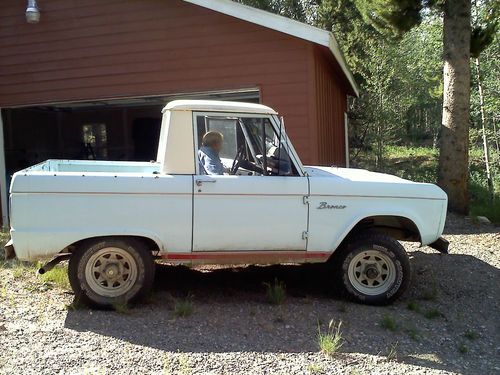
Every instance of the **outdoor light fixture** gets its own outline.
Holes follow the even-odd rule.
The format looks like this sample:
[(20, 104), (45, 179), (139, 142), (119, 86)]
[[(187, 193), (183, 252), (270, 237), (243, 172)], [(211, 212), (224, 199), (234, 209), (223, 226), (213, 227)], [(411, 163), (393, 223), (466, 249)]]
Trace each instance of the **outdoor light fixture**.
[(28, 2), (25, 14), (26, 18), (27, 23), (38, 23), (40, 19), (40, 11), (37, 4), (36, 0), (28, 0)]

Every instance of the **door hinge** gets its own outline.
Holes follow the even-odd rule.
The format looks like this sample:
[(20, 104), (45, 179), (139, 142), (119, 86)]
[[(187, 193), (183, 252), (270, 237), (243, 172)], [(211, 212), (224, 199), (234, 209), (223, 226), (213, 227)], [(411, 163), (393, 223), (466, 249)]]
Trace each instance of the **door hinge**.
[(303, 231), (302, 234), (302, 238), (303, 240), (307, 240), (309, 236), (309, 235), (308, 231)]
[(309, 203), (309, 196), (303, 196), (303, 203), (304, 205), (308, 205)]

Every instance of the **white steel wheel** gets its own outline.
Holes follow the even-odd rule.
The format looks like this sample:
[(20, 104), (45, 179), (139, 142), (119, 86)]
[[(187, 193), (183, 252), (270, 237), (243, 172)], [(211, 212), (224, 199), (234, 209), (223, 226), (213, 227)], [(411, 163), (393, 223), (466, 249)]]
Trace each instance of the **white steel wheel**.
[(357, 291), (369, 296), (378, 295), (387, 292), (393, 284), (396, 278), (396, 268), (392, 259), (380, 251), (376, 250), (368, 250), (360, 253), (353, 257), (348, 266), (348, 277), (351, 284)]
[(357, 234), (341, 248), (337, 251), (332, 260), (335, 272), (334, 276), (335, 284), (340, 286), (342, 291), (348, 298), (361, 303), (375, 305), (382, 305), (389, 304), (400, 296), (408, 288), (411, 278), (411, 268), (408, 256), (404, 248), (397, 240), (379, 232), (369, 230)]
[(94, 307), (103, 308), (109, 308), (121, 304), (133, 302), (140, 300), (151, 290), (154, 281), (155, 265), (151, 250), (147, 248), (145, 242), (134, 238), (122, 237), (103, 237), (85, 241), (71, 257), (68, 269), (70, 283), (77, 299), (81, 302)]
[(132, 288), (137, 280), (138, 272), (138, 266), (136, 261), (126, 250), (116, 247), (108, 247), (100, 250), (92, 255), (88, 261), (85, 268), (85, 277), (90, 288), (96, 293), (102, 296), (109, 297), (117, 297), (125, 294)]

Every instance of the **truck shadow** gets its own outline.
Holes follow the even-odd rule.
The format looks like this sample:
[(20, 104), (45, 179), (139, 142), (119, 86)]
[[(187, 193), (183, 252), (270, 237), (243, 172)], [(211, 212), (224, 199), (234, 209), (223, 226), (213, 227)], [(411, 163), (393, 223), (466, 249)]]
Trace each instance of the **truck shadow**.
[[(342, 330), (345, 343), (341, 352), (368, 354), (385, 356), (394, 347), (400, 362), (437, 369), (472, 374), (465, 364), (477, 355), (493, 354), (500, 338), (496, 329), (497, 319), (492, 312), (499, 310), (498, 288), (500, 273), (498, 269), (472, 256), (431, 254), (417, 251), (410, 253), (414, 274), (413, 284), (404, 297), (389, 306), (382, 307), (366, 306), (349, 302), (340, 298), (339, 291), (331, 287), (331, 271), (326, 265), (294, 265), (191, 269), (186, 267), (158, 265), (154, 292), (148, 302), (125, 312), (78, 310), (68, 311), (65, 323), (67, 329), (104, 335), (138, 345), (174, 352), (315, 352), (319, 351), (317, 341), (318, 329), (325, 331), (329, 321), (343, 322)], [(286, 300), (281, 306), (268, 303), (264, 283), (272, 282), (276, 279), (282, 281), (286, 287)], [(187, 304), (192, 313), (185, 317), (176, 316), (176, 306), (180, 303)], [(469, 340), (463, 336), (467, 332), (476, 332), (478, 337)], [(383, 322), (394, 319), (395, 327)], [(467, 348), (467, 353), (460, 353), (462, 346)]]

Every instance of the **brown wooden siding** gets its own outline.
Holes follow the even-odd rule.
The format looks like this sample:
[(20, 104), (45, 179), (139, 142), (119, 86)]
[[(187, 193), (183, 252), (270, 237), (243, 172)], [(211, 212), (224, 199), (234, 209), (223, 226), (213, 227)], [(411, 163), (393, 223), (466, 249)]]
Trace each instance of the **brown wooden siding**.
[(345, 125), (344, 114), (347, 109), (347, 95), (344, 89), (331, 78), (334, 73), (335, 67), (326, 55), (318, 49), (314, 52), (315, 70), (315, 79), (316, 87), (315, 100), (317, 115), (318, 157), (318, 162), (322, 165), (327, 165), (346, 166), (345, 151)]
[(177, 0), (45, 0), (41, 3), (42, 11), (40, 24), (27, 24), (24, 17), (25, 1), (15, 0), (1, 0), (0, 5), (0, 107), (24, 106), (38, 104), (153, 95), (260, 87), (262, 102), (278, 110), (287, 120), (287, 128), (301, 158), (307, 163), (341, 159), (332, 159), (338, 154), (329, 152), (320, 136), (319, 153), (314, 149), (318, 141), (315, 135), (315, 118), (311, 81), (316, 81), (318, 98), (323, 98), (317, 104), (319, 135), (328, 133), (329, 139), (337, 139), (327, 127), (336, 125), (328, 100), (334, 97), (336, 109), (341, 107), (339, 92), (342, 79), (336, 79), (334, 70), (330, 71), (318, 61), (316, 68), (316, 79), (311, 75), (310, 62), (314, 49), (311, 43), (275, 31)]

